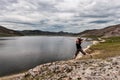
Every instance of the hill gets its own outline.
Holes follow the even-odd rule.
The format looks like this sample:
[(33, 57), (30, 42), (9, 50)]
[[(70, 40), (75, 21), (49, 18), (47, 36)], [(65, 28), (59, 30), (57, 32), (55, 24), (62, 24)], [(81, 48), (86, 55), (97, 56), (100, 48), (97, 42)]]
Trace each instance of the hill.
[(64, 31), (56, 32), (43, 31), (39, 30), (29, 30), (17, 31), (5, 28), (6, 27), (0, 26), (0, 36), (24, 36), (28, 35), (28, 36), (32, 35), (33, 36), (38, 35), (42, 35), (55, 36), (73, 36), (74, 34), (75, 33), (62, 32)]
[(99, 37), (107, 37), (120, 36), (120, 24), (111, 26), (101, 29), (87, 30), (83, 32), (76, 34), (81, 36), (94, 37), (92, 36), (96, 37), (94, 36)]
[(0, 26), (0, 36), (21, 36), (22, 34), (20, 32), (9, 29), (6, 28), (2, 26)]
[(64, 31), (56, 32), (51, 32), (47, 31), (35, 30), (24, 30), (19, 32), (24, 35), (34, 35), (32, 36), (37, 35), (42, 35), (55, 36), (73, 36), (74, 34), (74, 33), (62, 32)]
[(25, 35), (33, 35), (31, 36), (37, 35), (41, 35), (56, 36), (76, 36), (91, 37), (107, 37), (120, 36), (120, 24), (116, 25), (115, 25), (107, 27), (102, 29), (98, 29), (88, 30), (78, 33), (74, 34), (76, 33), (70, 33), (61, 31), (59, 32), (51, 32), (47, 31), (35, 30), (29, 30), (17, 31), (5, 28), (6, 27), (0, 26), (0, 36), (10, 36)]

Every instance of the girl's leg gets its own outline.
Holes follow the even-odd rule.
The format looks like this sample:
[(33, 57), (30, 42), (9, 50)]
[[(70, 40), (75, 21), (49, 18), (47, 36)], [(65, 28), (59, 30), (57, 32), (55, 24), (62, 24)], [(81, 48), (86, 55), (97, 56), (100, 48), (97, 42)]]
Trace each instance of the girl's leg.
[(84, 49), (80, 49), (80, 51), (83, 55), (87, 55), (86, 54), (83, 50)]
[(75, 54), (74, 59), (76, 58), (80, 50), (77, 50)]

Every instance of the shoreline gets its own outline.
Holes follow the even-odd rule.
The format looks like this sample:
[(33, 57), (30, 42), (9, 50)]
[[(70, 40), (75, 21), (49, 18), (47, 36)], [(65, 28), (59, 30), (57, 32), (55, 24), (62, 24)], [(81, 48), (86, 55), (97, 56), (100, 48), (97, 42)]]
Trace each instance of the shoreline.
[[(98, 79), (102, 80), (104, 79), (109, 80), (113, 79), (118, 80), (119, 78), (120, 68), (119, 70), (120, 66), (119, 68), (120, 63), (119, 60), (120, 60), (120, 56), (116, 57), (113, 57), (105, 59), (106, 60), (100, 59), (96, 59), (80, 60), (76, 60), (78, 59), (63, 61), (57, 61), (52, 63), (42, 64), (44, 65), (39, 65), (33, 68), (22, 74), (15, 75), (4, 78), (0, 78), (0, 80), (23, 80), (21, 79), (28, 80), (38, 80), (38, 77), (41, 80), (49, 80), (47, 79), (54, 80), (59, 80), (57, 79), (64, 80), (78, 80), (76, 79), (81, 78), (81, 80), (87, 80), (91, 79), (98, 80)], [(67, 75), (69, 77), (65, 77), (64, 79), (63, 75)], [(52, 75), (52, 79), (51, 77)], [(41, 76), (38, 76), (39, 75)], [(75, 77), (72, 77), (73, 76)]]
[[(29, 71), (37, 67), (37, 66), (22, 73), (18, 73), (18, 74), (17, 73), (12, 75), (4, 76), (3, 77), (0, 77), (0, 80), (13, 80), (13, 79), (16, 79), (17, 80), (16, 78), (19, 78), (20, 79), (22, 76), (26, 76), (27, 75), (27, 71)], [(78, 55), (78, 58), (75, 59), (65, 60), (64, 62), (68, 62), (68, 61), (80, 60), (81, 58), (83, 61), (84, 59), (93, 59), (91, 58), (91, 55), (97, 55), (96, 53), (90, 53), (90, 54), (89, 53), (86, 56), (82, 56), (81, 57)], [(89, 51), (90, 50), (90, 48), (93, 45), (99, 44), (100, 42), (105, 42), (105, 40), (99, 38), (99, 41), (98, 40), (91, 40), (92, 41), (92, 44), (88, 45), (87, 47), (83, 49), (84, 51)], [(49, 63), (45, 63), (45, 64), (38, 65), (38, 66), (45, 65), (50, 63), (62, 62), (62, 60), (61, 61), (49, 62)], [(36, 72), (36, 70), (32, 72)], [(82, 58), (83, 58), (83, 59)]]
[[(17, 73), (19, 74), (15, 73), (17, 74), (5, 75), (7, 76), (0, 77), (0, 80), (11, 80), (11, 78), (15, 78), (21, 76), (25, 76), (26, 74), (26, 72), (22, 73)], [(84, 51), (89, 50), (89, 49), (91, 46), (96, 44), (97, 43), (94, 44), (94, 42), (98, 42), (97, 41), (91, 40), (92, 42), (92, 44), (88, 45), (87, 47), (83, 49)], [(83, 56), (79, 57), (79, 54), (77, 59), (81, 58)], [(68, 61), (70, 60), (66, 60), (64, 61)], [(74, 59), (69, 59), (72, 60)], [(59, 61), (54, 61), (57, 62)], [(51, 63), (53, 62), (48, 62)], [(43, 65), (44, 65), (44, 64), (40, 64)], [(44, 63), (46, 64), (48, 63)], [(62, 61), (62, 60), (61, 59), (61, 61)], [(39, 66), (39, 65), (38, 64), (38, 66)], [(29, 70), (30, 70), (30, 69), (29, 68)]]

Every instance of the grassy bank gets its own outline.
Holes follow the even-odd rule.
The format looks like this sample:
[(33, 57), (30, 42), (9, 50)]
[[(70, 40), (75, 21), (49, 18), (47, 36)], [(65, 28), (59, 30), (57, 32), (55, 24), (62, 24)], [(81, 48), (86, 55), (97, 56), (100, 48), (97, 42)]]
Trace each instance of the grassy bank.
[(103, 39), (107, 41), (103, 42), (102, 42), (96, 45), (91, 46), (91, 48), (90, 48), (92, 51), (94, 53), (99, 51), (100, 54), (94, 55), (93, 58), (100, 58), (104, 59), (108, 57), (112, 57), (120, 55), (120, 37), (112, 37), (108, 38), (105, 38)]

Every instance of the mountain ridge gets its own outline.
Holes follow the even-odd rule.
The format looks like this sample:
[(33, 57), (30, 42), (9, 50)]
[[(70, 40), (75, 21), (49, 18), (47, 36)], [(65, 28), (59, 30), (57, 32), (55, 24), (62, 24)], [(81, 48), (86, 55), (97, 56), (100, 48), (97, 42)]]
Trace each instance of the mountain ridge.
[(56, 32), (45, 31), (39, 30), (22, 30), (24, 31), (19, 31), (24, 35), (43, 35), (56, 36), (74, 36), (74, 33), (62, 32), (64, 31)]
[(84, 36), (90, 36), (103, 37), (107, 37), (120, 36), (120, 24), (116, 25), (109, 26), (105, 28), (100, 29), (86, 30), (82, 32), (77, 34), (77, 35)]
[(0, 36), (32, 36), (41, 35), (54, 36), (74, 36), (74, 33), (64, 32), (63, 31), (57, 32), (44, 31), (40, 30), (27, 30), (19, 31), (6, 28), (2, 26), (0, 26)]
[(29, 30), (17, 31), (5, 28), (6, 27), (0, 26), (0, 36), (24, 36), (29, 35), (27, 36), (33, 35), (31, 36), (40, 35), (57, 36), (78, 36), (87, 37), (92, 36), (96, 37), (94, 36), (99, 37), (107, 37), (120, 36), (120, 24), (116, 25), (114, 25), (106, 27), (107, 28), (100, 29), (86, 30), (82, 32), (78, 33), (72, 33), (60, 31), (61, 32), (52, 32), (48, 31), (36, 30)]

